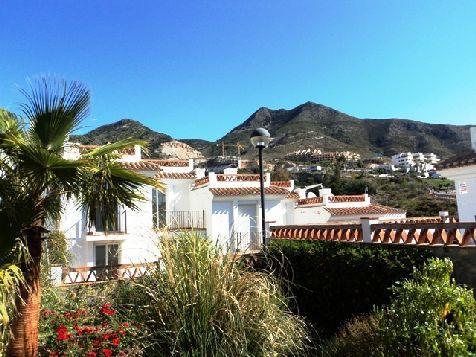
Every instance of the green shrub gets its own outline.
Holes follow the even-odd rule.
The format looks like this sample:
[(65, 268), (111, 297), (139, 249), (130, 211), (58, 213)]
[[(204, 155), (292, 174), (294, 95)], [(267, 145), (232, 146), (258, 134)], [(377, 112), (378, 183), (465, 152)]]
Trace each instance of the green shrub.
[(24, 278), (20, 268), (12, 264), (7, 264), (0, 267), (0, 356), (2, 356), (8, 343), (10, 322), (15, 312), (15, 304), (16, 300), (20, 295), (20, 285), (24, 283)]
[(345, 326), (334, 340), (326, 345), (323, 354), (332, 356), (476, 356), (476, 303), (472, 290), (457, 285), (450, 278), (452, 270), (452, 264), (450, 260), (443, 260), (433, 259), (421, 270), (415, 270), (413, 279), (397, 283), (392, 287), (392, 299), (386, 308), (378, 309), (372, 316), (355, 319)]
[[(372, 312), (374, 305), (383, 305), (389, 301), (390, 293), (389, 289), (395, 281), (401, 280), (411, 275), (413, 267), (421, 267), (429, 256), (429, 251), (407, 247), (358, 245), (319, 241), (273, 241), (270, 246), (270, 258), (267, 265), (274, 265), (268, 269), (282, 269), (280, 273), (287, 280), (292, 282), (290, 288), (296, 299), (295, 310), (312, 322), (323, 338), (333, 335), (344, 322), (356, 315)], [(284, 264), (279, 263), (276, 268), (276, 262), (284, 259)]]
[(69, 251), (67, 238), (63, 232), (59, 231), (53, 231), (48, 234), (47, 239), (44, 240), (43, 249), (45, 253), (44, 259), (51, 265), (67, 266), (71, 259), (71, 252)]
[(414, 280), (406, 280), (394, 286), (392, 300), (386, 309), (381, 312), (380, 322), (382, 339), (385, 343), (384, 352), (389, 353), (396, 350), (400, 354), (436, 356), (476, 355), (476, 303), (472, 290), (458, 285), (451, 280), (452, 264), (449, 259), (442, 260), (434, 259), (427, 264), (423, 270), (415, 270)]
[(280, 289), (279, 285), (270, 275), (249, 270), (237, 261), (236, 257), (225, 256), (209, 239), (204, 239), (192, 233), (171, 238), (162, 238), (161, 243), (162, 263), (153, 272), (142, 279), (132, 295), (135, 300), (136, 311), (143, 313), (141, 320), (149, 322), (149, 328), (153, 335), (152, 339), (157, 344), (153, 347), (154, 355), (213, 356), (268, 356), (300, 354), (304, 352), (308, 339), (306, 325), (300, 318), (290, 313), (287, 308), (287, 300)]
[(113, 281), (89, 285), (79, 285), (59, 288), (47, 284), (42, 295), (42, 306), (40, 319), (39, 346), (41, 355), (58, 356), (105, 356), (109, 354), (116, 356), (141, 356), (143, 347), (149, 337), (144, 324), (140, 321), (130, 319), (129, 305), (123, 305), (117, 298), (121, 285), (130, 285), (130, 282), (120, 282)]
[(378, 334), (379, 324), (376, 314), (366, 314), (357, 316), (351, 319), (343, 326), (335, 337), (323, 343), (322, 350), (324, 356), (349, 357), (383, 356), (383, 353)]

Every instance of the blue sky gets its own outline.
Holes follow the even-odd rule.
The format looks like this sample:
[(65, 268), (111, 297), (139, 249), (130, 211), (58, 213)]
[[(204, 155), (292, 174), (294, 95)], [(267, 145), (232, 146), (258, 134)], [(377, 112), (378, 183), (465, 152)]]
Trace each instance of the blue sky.
[(435, 123), (476, 124), (476, 1), (376, 1), (259, 1), (182, 1), (64, 0), (10, 1), (0, 0), (0, 106), (18, 113), (22, 97), (17, 88), (27, 86), (27, 78), (48, 75), (83, 81), (92, 91), (91, 114), (84, 124), (83, 131), (124, 118), (134, 118), (156, 130), (181, 138), (217, 139), (240, 123), (260, 107), (290, 108), (310, 100), (362, 118), (401, 117)]

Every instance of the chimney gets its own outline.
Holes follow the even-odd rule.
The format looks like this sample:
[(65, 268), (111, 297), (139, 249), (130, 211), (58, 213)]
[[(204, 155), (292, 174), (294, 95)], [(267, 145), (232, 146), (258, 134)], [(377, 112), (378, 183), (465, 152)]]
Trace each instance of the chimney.
[(476, 152), (476, 126), (474, 126), (470, 128), (471, 146), (473, 152)]

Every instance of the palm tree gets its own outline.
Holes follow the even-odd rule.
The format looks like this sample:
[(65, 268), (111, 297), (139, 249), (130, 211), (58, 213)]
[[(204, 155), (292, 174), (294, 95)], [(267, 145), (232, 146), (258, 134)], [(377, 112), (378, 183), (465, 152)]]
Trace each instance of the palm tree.
[(132, 145), (145, 143), (130, 139), (102, 146), (82, 156), (77, 161), (63, 158), (62, 153), (69, 136), (78, 126), (88, 113), (90, 96), (88, 91), (81, 83), (41, 79), (32, 84), (28, 91), (22, 91), (26, 98), (26, 103), (22, 106), (23, 122), (17, 117), (5, 111), (0, 111), (0, 225), (2, 232), (0, 239), (0, 257), (5, 256), (18, 242), (27, 249), (19, 261), (25, 282), (20, 287), (16, 305), (18, 312), (11, 325), (12, 337), (7, 349), (7, 356), (36, 356), (38, 352), (38, 324), (41, 300), (40, 267), (42, 235), (46, 232), (45, 223), (59, 219), (64, 199), (75, 198), (78, 204), (87, 208), (92, 225), (96, 222), (96, 209), (101, 208), (100, 218), (105, 227), (111, 226), (119, 203), (135, 210), (137, 200), (142, 199), (137, 189), (144, 185), (152, 185), (162, 188), (154, 180), (124, 169), (117, 162), (117, 152)]

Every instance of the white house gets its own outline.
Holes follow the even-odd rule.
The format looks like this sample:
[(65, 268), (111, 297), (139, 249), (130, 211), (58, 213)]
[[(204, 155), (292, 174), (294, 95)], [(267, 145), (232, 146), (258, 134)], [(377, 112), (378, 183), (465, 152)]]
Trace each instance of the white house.
[(421, 153), (419, 152), (415, 153), (408, 152), (404, 153), (400, 153), (392, 156), (391, 158), (393, 166), (399, 167), (408, 172), (413, 171), (421, 173), (426, 173), (429, 171), (434, 170), (435, 166), (440, 160), (434, 153)]
[(467, 154), (454, 157), (443, 162), (438, 165), (438, 172), (445, 177), (446, 177), (455, 181), (456, 196), (458, 212), (460, 222), (472, 222), (476, 221), (476, 127), (471, 127), (470, 130), (472, 152)]
[[(134, 211), (125, 207), (118, 207), (118, 216), (117, 225), (114, 231), (105, 232), (99, 223), (94, 227), (89, 226), (84, 208), (80, 207), (73, 198), (64, 203), (66, 208), (57, 228), (64, 232), (70, 243), (73, 258), (72, 267), (93, 267), (143, 263), (157, 260), (159, 254), (156, 243), (163, 227), (171, 231), (194, 230), (215, 240), (225, 248), (235, 251), (260, 248), (260, 198), (259, 175), (238, 175), (235, 170), (229, 170), (222, 174), (211, 173), (206, 177), (203, 169), (194, 169), (193, 160), (165, 160), (141, 159), (141, 147), (137, 146), (133, 149), (123, 151), (119, 160), (124, 168), (130, 169), (149, 177), (153, 177), (165, 184), (165, 193), (151, 187), (142, 187), (142, 194), (145, 200), (137, 202), (138, 210)], [(265, 183), (267, 224), (288, 224), (286, 212), (287, 205), (294, 204), (290, 194), (294, 187), (293, 181), (281, 182), (270, 182), (270, 175), (266, 174)], [(81, 152), (95, 147), (69, 143), (64, 150), (64, 156), (73, 159), (78, 158)]]
[(324, 188), (319, 190), (319, 197), (302, 198), (298, 200), (294, 210), (294, 225), (319, 224), (337, 222), (353, 222), (358, 221), (362, 218), (378, 219), (383, 221), (392, 220), (398, 220), (406, 217), (406, 212), (402, 210), (377, 204), (371, 202), (368, 194), (356, 195), (333, 195), (330, 188)]
[[(138, 210), (134, 211), (125, 207), (118, 207), (116, 228), (112, 231), (106, 232), (99, 222), (95, 227), (88, 224), (86, 210), (71, 199), (64, 204), (66, 208), (57, 228), (64, 232), (69, 240), (74, 259), (71, 266), (75, 268), (86, 267), (103, 267), (145, 263), (157, 260), (160, 253), (157, 248), (157, 240), (165, 228), (172, 232), (192, 230), (207, 237), (229, 251), (241, 251), (259, 249), (261, 242), (261, 211), (259, 174), (238, 174), (236, 169), (226, 169), (223, 175), (210, 172), (206, 177), (204, 169), (194, 168), (193, 160), (170, 160), (142, 159), (140, 146), (131, 149), (122, 151), (120, 161), (123, 167), (157, 179), (166, 185), (164, 193), (150, 186), (142, 187), (143, 201), (137, 202)], [(318, 224), (323, 222), (350, 221), (366, 217), (385, 220), (405, 218), (405, 212), (395, 209), (371, 203), (368, 195), (346, 196), (334, 196), (329, 189), (320, 189), (320, 197), (305, 198), (305, 189), (294, 189), (294, 181), (271, 181), (270, 173), (266, 173), (264, 183), (265, 195), (266, 225)], [(81, 152), (95, 147), (69, 143), (64, 149), (64, 156), (73, 159), (78, 158)]]

